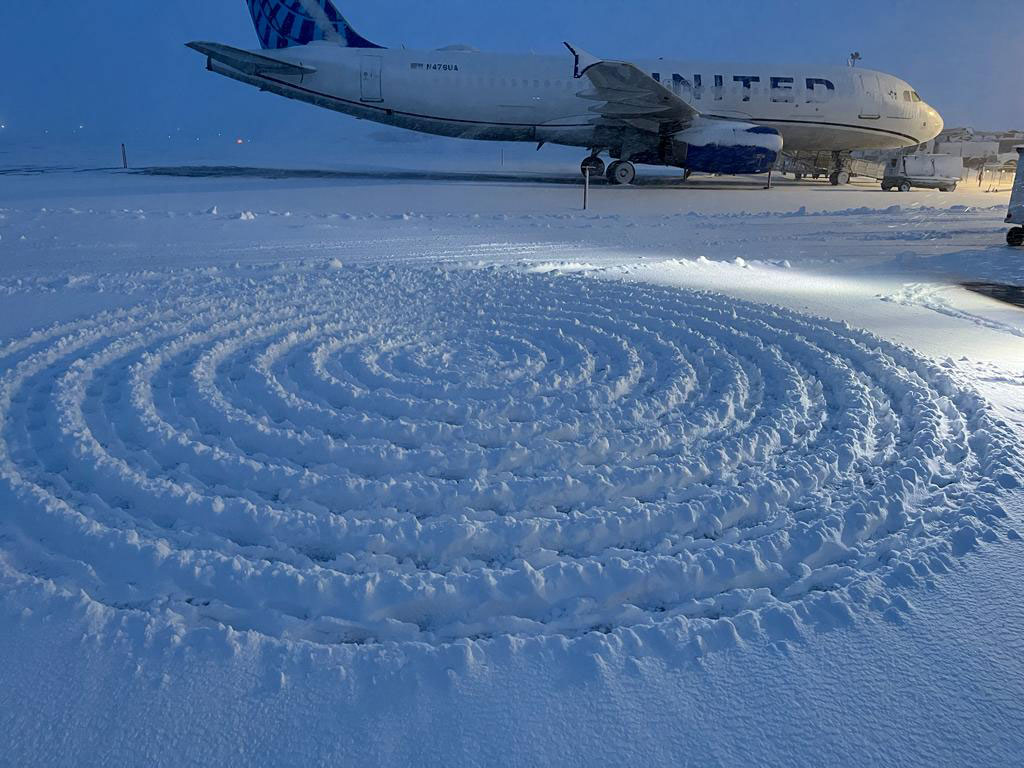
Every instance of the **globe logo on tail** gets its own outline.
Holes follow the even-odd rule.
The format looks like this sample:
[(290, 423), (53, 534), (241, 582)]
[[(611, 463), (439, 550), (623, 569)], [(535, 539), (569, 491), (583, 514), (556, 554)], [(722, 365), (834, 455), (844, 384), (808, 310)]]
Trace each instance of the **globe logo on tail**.
[(254, 24), (263, 49), (278, 49), (306, 45), (312, 42), (324, 40), (346, 47), (380, 48), (354, 31), (330, 0), (247, 0)]

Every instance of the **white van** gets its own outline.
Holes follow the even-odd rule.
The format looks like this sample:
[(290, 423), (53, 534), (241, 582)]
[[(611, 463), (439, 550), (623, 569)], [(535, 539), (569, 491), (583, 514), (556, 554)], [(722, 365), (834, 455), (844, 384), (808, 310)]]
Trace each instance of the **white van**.
[(885, 191), (897, 189), (905, 193), (914, 188), (937, 189), (944, 192), (954, 192), (963, 175), (963, 157), (951, 155), (908, 155), (891, 159), (886, 165), (882, 186)]

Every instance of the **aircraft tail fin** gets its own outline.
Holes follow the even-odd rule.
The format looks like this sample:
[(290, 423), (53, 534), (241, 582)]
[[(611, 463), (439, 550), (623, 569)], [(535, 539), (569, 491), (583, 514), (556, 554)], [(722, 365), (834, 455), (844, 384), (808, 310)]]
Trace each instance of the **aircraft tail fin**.
[(337, 9), (331, 0), (246, 0), (263, 49), (278, 49), (304, 45), (319, 40), (334, 42), (343, 47), (364, 48), (382, 48), (357, 33)]

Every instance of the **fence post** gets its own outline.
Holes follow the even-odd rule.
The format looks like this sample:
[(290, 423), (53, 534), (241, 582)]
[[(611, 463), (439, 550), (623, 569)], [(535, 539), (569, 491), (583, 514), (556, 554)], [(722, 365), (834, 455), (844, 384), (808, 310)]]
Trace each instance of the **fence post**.
[(585, 182), (584, 187), (583, 209), (585, 212), (588, 208), (589, 200), (590, 178), (590, 168), (586, 167), (584, 171)]
[(122, 164), (124, 169), (128, 169), (128, 163), (126, 149), (126, 145), (122, 142), (121, 147)]

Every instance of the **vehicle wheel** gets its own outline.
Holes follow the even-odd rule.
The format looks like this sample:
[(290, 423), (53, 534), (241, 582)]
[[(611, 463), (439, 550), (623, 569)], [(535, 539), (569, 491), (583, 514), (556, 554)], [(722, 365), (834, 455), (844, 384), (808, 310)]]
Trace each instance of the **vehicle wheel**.
[(686, 182), (690, 179), (692, 175), (692, 171), (689, 169), (684, 169), (682, 175), (682, 182)]
[(847, 185), (850, 181), (851, 176), (849, 172), (844, 171), (840, 171), (837, 176), (838, 176), (838, 185), (843, 186)]
[(607, 172), (608, 181), (617, 185), (627, 185), (632, 184), (636, 176), (635, 166), (631, 163), (627, 161), (616, 161), (609, 166)]
[(839, 186), (839, 173), (834, 172), (829, 175), (829, 181), (831, 185), (835, 186)]
[(797, 181), (802, 181), (804, 176), (803, 175), (803, 174), (798, 172), (794, 174), (794, 180)]
[(1024, 227), (1016, 227), (1008, 231), (1007, 236), (1007, 242), (1009, 246), (1016, 247), (1024, 246)]
[(893, 188), (891, 185), (883, 184), (882, 183), (881, 189), (885, 192), (891, 192)]
[(600, 157), (594, 156), (589, 156), (581, 164), (581, 174), (585, 176), (589, 166), (590, 171), (590, 175), (592, 179), (599, 177), (605, 174), (606, 167), (604, 162)]
[(900, 184), (899, 189), (900, 192), (910, 192), (912, 188), (911, 184), (908, 182), (904, 182)]

